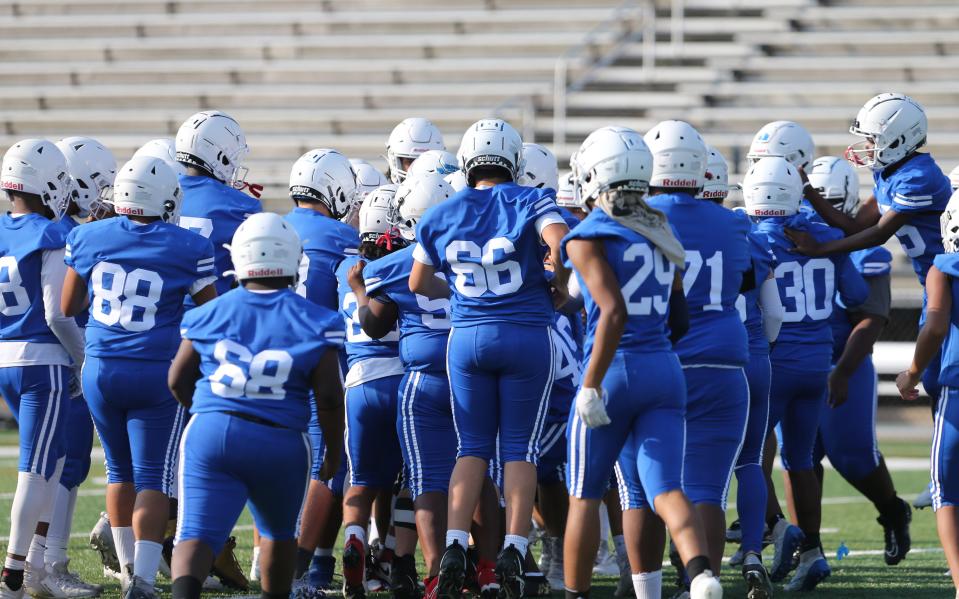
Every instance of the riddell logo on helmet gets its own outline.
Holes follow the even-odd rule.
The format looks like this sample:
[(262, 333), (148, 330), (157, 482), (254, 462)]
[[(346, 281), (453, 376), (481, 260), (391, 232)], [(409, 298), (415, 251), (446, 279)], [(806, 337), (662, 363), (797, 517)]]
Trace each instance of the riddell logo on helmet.
[(774, 209), (757, 209), (752, 211), (753, 216), (786, 216), (786, 211), (781, 209), (776, 210)]
[(696, 180), (692, 179), (674, 179), (664, 178), (662, 182), (662, 186), (667, 187), (693, 188), (699, 186), (699, 184)]
[(118, 215), (139, 216), (144, 216), (143, 208), (134, 208), (128, 207), (116, 206), (115, 211)]
[(279, 269), (269, 268), (256, 268), (252, 269), (247, 269), (247, 277), (274, 277), (283, 276), (283, 272)]
[(4, 189), (16, 191), (23, 191), (23, 184), (10, 181), (1, 181), (0, 186)]
[(721, 199), (725, 198), (729, 193), (725, 191), (704, 191), (701, 196), (705, 199)]

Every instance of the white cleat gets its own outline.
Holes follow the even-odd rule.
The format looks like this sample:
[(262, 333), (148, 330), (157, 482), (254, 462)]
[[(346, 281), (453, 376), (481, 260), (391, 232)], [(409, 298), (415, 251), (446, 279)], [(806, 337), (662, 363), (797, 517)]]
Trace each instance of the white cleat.
[(14, 590), (9, 587), (6, 582), (0, 582), (0, 599), (22, 599), (25, 594), (25, 589), (23, 585), (17, 590)]
[(27, 562), (24, 572), (24, 577), (23, 588), (28, 596), (40, 599), (67, 599), (67, 596), (60, 591), (56, 586), (49, 583), (47, 571), (43, 569), (38, 570), (33, 568)]
[(46, 567), (46, 575), (41, 582), (41, 587), (48, 591), (47, 596), (56, 598), (65, 597), (71, 599), (77, 599), (98, 597), (104, 591), (102, 586), (85, 582), (77, 574), (70, 572), (68, 566), (69, 560), (62, 562), (58, 562)]
[(546, 573), (547, 580), (551, 588), (555, 591), (559, 591), (565, 588), (564, 577), (564, 567), (563, 542), (562, 538), (555, 538), (544, 541), (544, 547), (549, 545), (551, 554), (549, 566), (549, 570)]
[(597, 556), (593, 570), (594, 574), (609, 576), (619, 576), (619, 569), (615, 555), (610, 553), (607, 545), (601, 544)]
[(631, 568), (628, 559), (628, 557), (625, 553), (621, 555), (617, 553), (617, 562), (619, 570), (619, 579), (614, 593), (615, 597), (622, 598), (634, 596), (635, 590), (633, 585)]
[(106, 512), (101, 512), (100, 517), (91, 532), (89, 542), (92, 548), (100, 554), (100, 558), (105, 570), (109, 569), (117, 573), (120, 573), (120, 566), (115, 547), (109, 520)]
[(719, 581), (710, 570), (705, 570), (691, 581), (689, 595), (690, 599), (721, 599), (723, 595), (722, 587)]
[(800, 556), (800, 561), (795, 574), (791, 580), (784, 586), (784, 590), (792, 592), (800, 591), (807, 592), (814, 590), (818, 584), (831, 575), (831, 570), (825, 558), (819, 548), (804, 551)]

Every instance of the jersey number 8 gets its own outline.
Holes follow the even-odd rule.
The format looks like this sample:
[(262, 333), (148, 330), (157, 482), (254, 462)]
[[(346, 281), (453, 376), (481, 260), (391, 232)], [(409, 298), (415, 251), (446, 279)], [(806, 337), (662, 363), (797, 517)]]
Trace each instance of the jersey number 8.
[[(446, 249), (446, 258), (452, 270), (456, 274), (455, 287), (463, 296), (474, 298), (479, 297), (488, 291), (499, 296), (515, 293), (522, 285), (522, 274), (520, 264), (512, 259), (497, 263), (497, 250), (505, 257), (515, 253), (515, 246), (508, 238), (498, 237), (489, 241), (481, 248), (473, 241), (459, 240), (451, 242)], [(462, 255), (480, 261), (460, 261)]]
[[(28, 310), (30, 303), (26, 288), (23, 286), (17, 261), (13, 256), (5, 256), (0, 259), (0, 314), (7, 316), (16, 316), (24, 313)], [(12, 299), (12, 303), (8, 300)]]
[(138, 268), (128, 273), (119, 265), (108, 262), (100, 262), (94, 268), (91, 277), (93, 295), (91, 313), (94, 319), (108, 326), (119, 325), (127, 331), (136, 332), (147, 331), (154, 327), (158, 301), (162, 293), (163, 281), (159, 274), (153, 271)]

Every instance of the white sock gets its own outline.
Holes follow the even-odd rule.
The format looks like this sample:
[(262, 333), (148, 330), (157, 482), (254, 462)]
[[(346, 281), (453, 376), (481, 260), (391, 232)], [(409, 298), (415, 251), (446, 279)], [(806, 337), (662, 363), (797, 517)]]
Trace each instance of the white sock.
[(254, 564), (259, 564), (260, 548), (259, 546), (254, 546), (252, 550), (252, 557), (251, 562)]
[(135, 538), (131, 526), (123, 527), (112, 526), (111, 530), (122, 574), (125, 565), (133, 565), (135, 554)]
[(154, 542), (144, 540), (135, 542), (134, 567), (134, 574), (142, 579), (152, 586), (155, 582), (157, 573), (162, 554), (163, 544)]
[[(26, 472), (18, 472), (17, 485), (11, 510), (11, 526), (7, 552), (14, 555), (27, 555), (30, 548), (37, 525), (47, 510), (47, 501), (54, 488), (42, 475)], [(54, 484), (58, 484), (59, 476)]]
[(17, 560), (7, 555), (4, 564), (4, 568), (12, 570), (23, 571), (25, 568), (25, 560)]
[(44, 558), (46, 547), (46, 537), (38, 534), (34, 534), (27, 556), (27, 563), (33, 571), (38, 572), (43, 571), (45, 563)]
[(467, 531), (449, 529), (446, 534), (446, 546), (450, 548), (454, 541), (458, 542), (461, 547), (465, 550), (468, 548), (469, 534)]
[(355, 536), (359, 540), (365, 544), (366, 540), (366, 532), (364, 528), (360, 526), (356, 525), (349, 525), (345, 528), (344, 535), (347, 541), (351, 536)]
[(510, 545), (512, 545), (519, 551), (520, 555), (525, 557), (528, 547), (528, 538), (520, 535), (513, 535), (507, 534), (504, 538), (503, 550)]
[(661, 599), (662, 575), (662, 570), (652, 572), (642, 572), (631, 576), (633, 583), (635, 593), (637, 599)]
[(59, 484), (56, 493), (54, 508), (47, 536), (45, 563), (51, 566), (56, 563), (66, 562), (68, 558), (67, 551), (72, 523), (76, 505), (77, 494), (78, 488), (68, 489)]
[(317, 547), (314, 553), (314, 557), (327, 557), (333, 555), (333, 548), (321, 548)]
[(601, 503), (599, 507), (600, 513), (600, 541), (598, 555), (602, 557), (608, 555), (608, 542), (610, 530), (607, 508)]
[(623, 535), (617, 535), (613, 537), (613, 542), (617, 556), (618, 557), (626, 558), (627, 554), (624, 537)]

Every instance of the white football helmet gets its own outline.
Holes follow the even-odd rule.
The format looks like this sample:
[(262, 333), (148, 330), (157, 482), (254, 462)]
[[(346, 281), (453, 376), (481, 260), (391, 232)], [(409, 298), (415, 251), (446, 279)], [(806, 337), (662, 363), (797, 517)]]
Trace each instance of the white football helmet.
[(118, 172), (113, 186), (111, 202), (117, 215), (160, 217), (163, 222), (177, 223), (182, 196), (177, 176), (162, 159), (151, 157), (137, 157), (124, 164)]
[(946, 253), (954, 253), (959, 252), (959, 190), (955, 190), (940, 218), (941, 231), (943, 244)]
[(653, 168), (649, 183), (649, 187), (668, 188), (683, 188), (700, 189), (704, 185), (707, 156), (707, 147), (700, 133), (685, 121), (667, 120), (658, 124), (645, 135), (644, 139), (653, 156)]
[(0, 188), (12, 192), (18, 192), (39, 196), (44, 204), (52, 211), (55, 220), (61, 218), (65, 212), (73, 192), (73, 182), (69, 172), (67, 161), (62, 152), (50, 141), (39, 139), (26, 139), (17, 142), (7, 150), (3, 157), (0, 175)]
[(791, 121), (775, 121), (765, 125), (757, 132), (752, 141), (747, 156), (747, 160), (750, 165), (766, 156), (781, 156), (795, 166), (806, 169), (814, 158), (815, 148), (813, 138), (803, 126)]
[(73, 198), (77, 205), (80, 217), (88, 217), (95, 203), (99, 201), (107, 189), (113, 186), (116, 175), (116, 161), (111, 151), (92, 138), (84, 137), (69, 137), (58, 141), (56, 145), (64, 155), (73, 181)]
[(869, 100), (860, 110), (849, 130), (852, 134), (865, 138), (864, 140), (852, 145), (846, 150), (845, 158), (858, 167), (868, 167), (875, 171), (881, 170), (897, 162), (925, 144), (928, 128), (926, 115), (921, 105), (911, 98), (901, 93), (882, 93)]
[(747, 214), (754, 216), (790, 216), (797, 213), (802, 199), (803, 183), (797, 168), (781, 156), (769, 156), (760, 159), (750, 167), (743, 180), (742, 189)]
[(458, 170), (445, 177), (446, 183), (447, 181), (456, 193), (470, 186), (467, 182), (465, 173), (461, 170)]
[(560, 174), (559, 179), (559, 187), (556, 191), (556, 204), (561, 207), (568, 209), (588, 210), (587, 208), (578, 196), (575, 190), (575, 183), (572, 171)]
[(514, 182), (524, 170), (523, 144), (520, 134), (506, 121), (499, 119), (484, 119), (473, 124), (464, 134), (458, 156), (461, 170), (465, 173), (468, 185), (470, 181), (470, 173), (475, 167), (486, 166), (498, 166), (508, 171)]
[(196, 113), (185, 122), (178, 130), (175, 142), (177, 161), (203, 170), (218, 180), (238, 189), (242, 187), (247, 171), (241, 164), (249, 152), (244, 133), (235, 119), (220, 111), (213, 110)]
[(398, 186), (394, 184), (386, 184), (367, 194), (359, 211), (359, 231), (362, 241), (374, 241), (381, 235), (387, 233), (393, 228), (392, 220), (396, 210), (394, 200)]
[(353, 207), (358, 210), (358, 205), (362, 203), (363, 199), (372, 191), (381, 186), (389, 183), (387, 177), (366, 160), (360, 159), (350, 159), (349, 161), (354, 172), (356, 185), (356, 200)]
[(444, 150), (428, 150), (415, 159), (407, 172), (406, 177), (421, 176), (425, 174), (433, 173), (445, 176), (456, 172), (459, 168), (457, 158), (451, 153)]
[(143, 156), (159, 158), (165, 161), (170, 168), (178, 175), (186, 175), (186, 168), (177, 160), (175, 140), (168, 138), (157, 138), (147, 142), (134, 153), (132, 157), (139, 157)]
[(516, 181), (519, 185), (538, 188), (547, 188), (557, 190), (559, 185), (559, 177), (557, 160), (555, 156), (549, 149), (542, 145), (534, 143), (523, 143), (523, 151), (524, 167)]
[(601, 128), (591, 133), (584, 141), (570, 160), (577, 203), (584, 205), (591, 200), (595, 200), (602, 192), (615, 187), (645, 192), (648, 188), (653, 169), (653, 157), (642, 136), (634, 130), (624, 127), (615, 126)]
[(392, 182), (396, 184), (401, 183), (407, 174), (402, 165), (402, 158), (415, 160), (419, 156), (429, 150), (447, 150), (442, 135), (437, 127), (428, 119), (417, 117), (405, 119), (393, 128), (386, 144), (386, 156)]
[(697, 197), (701, 199), (707, 199), (721, 203), (728, 196), (729, 190), (728, 165), (723, 155), (716, 148), (707, 145), (707, 166), (705, 176), (705, 182), (702, 191)]
[(950, 183), (953, 190), (959, 189), (959, 165), (957, 165), (949, 174)]
[(234, 270), (224, 274), (232, 274), (240, 281), (251, 279), (275, 277), (291, 278), (297, 281), (303, 251), (301, 241), (295, 230), (280, 216), (274, 213), (262, 212), (250, 216), (238, 227), (228, 247), (233, 264)]
[(412, 169), (410, 175), (396, 190), (393, 202), (395, 209), (392, 222), (403, 238), (409, 241), (415, 240), (415, 227), (418, 221), (428, 209), (452, 196), (455, 192), (442, 176), (436, 173), (429, 173), (416, 177), (412, 176)]
[(859, 203), (859, 178), (854, 167), (848, 161), (836, 156), (825, 156), (816, 159), (813, 163), (808, 175), (809, 182), (820, 194), (823, 198), (832, 203), (834, 207), (848, 215), (853, 215)]
[(300, 157), (294, 164), (291, 171), (289, 189), (290, 197), (295, 200), (301, 200), (320, 203), (328, 209), (334, 218), (340, 219), (346, 216), (356, 199), (357, 187), (354, 171), (349, 160), (335, 149), (314, 149)]

